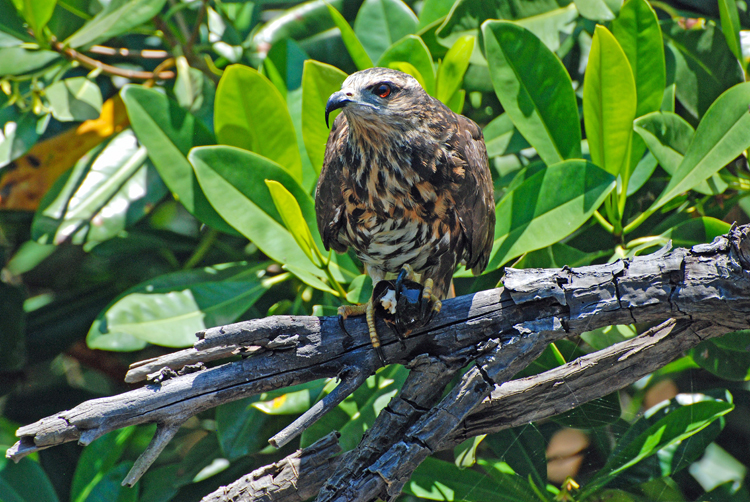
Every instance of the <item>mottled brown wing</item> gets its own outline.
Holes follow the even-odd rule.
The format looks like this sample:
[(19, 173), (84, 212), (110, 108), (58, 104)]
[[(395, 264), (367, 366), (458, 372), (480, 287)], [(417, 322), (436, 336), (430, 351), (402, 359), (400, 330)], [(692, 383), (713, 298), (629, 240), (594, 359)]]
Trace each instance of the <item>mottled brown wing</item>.
[(488, 158), (482, 132), (478, 125), (466, 117), (458, 116), (458, 137), (457, 152), (464, 162), (465, 176), (463, 182), (460, 186), (456, 204), (459, 219), (467, 242), (465, 250), (466, 268), (471, 270), (477, 276), (487, 267), (494, 240), (495, 218), (495, 209), (493, 183), (489, 169)]
[(338, 252), (346, 252), (346, 246), (339, 241), (337, 237), (344, 220), (344, 212), (345, 206), (343, 197), (342, 168), (339, 152), (347, 138), (346, 132), (347, 130), (345, 116), (341, 113), (334, 121), (327, 143), (323, 165), (316, 189), (315, 205), (318, 228), (325, 246), (327, 250), (332, 248)]

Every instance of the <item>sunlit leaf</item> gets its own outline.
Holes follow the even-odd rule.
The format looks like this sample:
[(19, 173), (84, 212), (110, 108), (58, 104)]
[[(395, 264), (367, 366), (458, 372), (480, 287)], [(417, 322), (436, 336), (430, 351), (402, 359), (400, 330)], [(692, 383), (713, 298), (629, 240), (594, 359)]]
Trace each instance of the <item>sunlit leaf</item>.
[(119, 35), (151, 19), (160, 12), (167, 0), (115, 0), (106, 4), (102, 10), (91, 20), (86, 23), (76, 32), (64, 41), (63, 45), (75, 48), (96, 44)]
[(491, 21), (482, 25), (491, 77), (497, 96), (518, 130), (537, 151), (542, 159), (549, 165), (581, 156), (580, 141), (581, 143), (578, 109), (570, 77), (559, 59), (536, 37), (526, 29), (505, 21)]
[(410, 64), (418, 71), (422, 78), (424, 83), (423, 87), (428, 94), (435, 95), (435, 76), (433, 59), (427, 47), (419, 36), (409, 35), (392, 45), (383, 55), (378, 62), (378, 66), (383, 67), (389, 67), (396, 62), (405, 62)]
[(343, 16), (331, 5), (327, 4), (329, 11), (334, 22), (339, 29), (344, 43), (348, 51), (350, 56), (359, 70), (363, 70), (374, 66), (372, 60), (368, 54), (352, 28)]
[(622, 174), (624, 179), (629, 178), (630, 152), (633, 120), (635, 119), (637, 99), (635, 83), (628, 59), (615, 38), (605, 27), (597, 26), (595, 32), (584, 80), (583, 101), (584, 121), (592, 162), (614, 176)]
[(509, 260), (526, 252), (545, 247), (554, 243), (571, 233), (588, 220), (614, 187), (615, 183), (614, 177), (591, 163), (583, 160), (569, 160), (551, 166), (537, 173), (506, 194), (496, 207), (495, 243), (487, 270), (494, 270)]
[(416, 16), (409, 6), (400, 0), (365, 0), (359, 10), (354, 23), (354, 31), (372, 61), (377, 61), (384, 52), (395, 42), (407, 35), (415, 33), (417, 29), (418, 21)]
[[(319, 173), (323, 164), (325, 148), (329, 132), (324, 120), (326, 103), (331, 94), (340, 90), (346, 76), (342, 71), (332, 66), (312, 60), (307, 60), (304, 65), (302, 86), (303, 90), (302, 101), (302, 133), (307, 152), (314, 169)], [(336, 113), (331, 115), (331, 120), (335, 119)]]
[(300, 184), (302, 179), (302, 169), (300, 153), (296, 141), (296, 133), (284, 99), (273, 84), (269, 80), (254, 69), (240, 65), (232, 65), (225, 70), (217, 89), (214, 113), (214, 121), (217, 138), (220, 143), (246, 149), (268, 158), (284, 168)]

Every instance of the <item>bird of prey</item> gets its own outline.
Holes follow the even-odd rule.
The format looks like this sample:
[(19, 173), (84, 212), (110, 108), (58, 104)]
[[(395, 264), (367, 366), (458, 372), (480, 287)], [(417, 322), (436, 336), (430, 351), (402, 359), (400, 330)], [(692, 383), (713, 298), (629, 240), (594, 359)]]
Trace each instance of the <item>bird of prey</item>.
[[(341, 253), (352, 247), (375, 285), (391, 273), (413, 279), (412, 271), (420, 276), (424, 299), (429, 301), (432, 311), (439, 311), (441, 302), (450, 293), (455, 267), (461, 262), (477, 276), (487, 265), (494, 239), (495, 209), (492, 182), (481, 128), (471, 120), (455, 113), (425, 92), (416, 79), (407, 74), (387, 68), (372, 68), (351, 74), (344, 82), (341, 89), (330, 96), (325, 109), (326, 124), (332, 110), (343, 109), (335, 120), (328, 138), (322, 170), (317, 186), (315, 203), (318, 225), (325, 247)], [(365, 305), (339, 307), (339, 315), (344, 319), (348, 316), (366, 314), (372, 345), (378, 349), (380, 345), (374, 322), (375, 306), (372, 299)]]

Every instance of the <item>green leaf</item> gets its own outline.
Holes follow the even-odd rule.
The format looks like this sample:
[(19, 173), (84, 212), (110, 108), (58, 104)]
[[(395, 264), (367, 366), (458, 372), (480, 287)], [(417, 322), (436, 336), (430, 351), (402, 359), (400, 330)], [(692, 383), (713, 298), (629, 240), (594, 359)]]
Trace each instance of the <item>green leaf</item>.
[(607, 463), (583, 489), (579, 496), (583, 499), (614, 480), (620, 473), (662, 449), (683, 441), (704, 429), (713, 422), (734, 409), (734, 405), (726, 398), (718, 399), (705, 394), (680, 394), (674, 400), (650, 409), (639, 421), (646, 421), (648, 427), (644, 430), (636, 424), (619, 441)]
[(343, 16), (334, 7), (327, 3), (331, 16), (341, 33), (342, 39), (352, 60), (355, 64), (358, 70), (363, 70), (374, 66), (372, 60), (349, 24)]
[(708, 110), (699, 125), (681, 163), (662, 193), (648, 210), (651, 213), (665, 204), (681, 193), (691, 189), (717, 172), (743, 152), (750, 144), (750, 114), (747, 109), (750, 98), (750, 83), (743, 83), (736, 86), (722, 94)]
[(460, 470), (452, 463), (431, 458), (427, 458), (415, 471), (404, 487), (404, 493), (429, 500), (447, 501), (490, 502), (528, 502), (538, 498), (526, 480), (517, 475), (498, 471), (493, 472), (491, 477), (471, 469)]
[(23, 42), (34, 42), (35, 40), (24, 27), (22, 18), (18, 14), (18, 12), (13, 2), (4, 1), (0, 3), (0, 31), (12, 36), (13, 38), (17, 39), (17, 43), (19, 44)]
[(613, 20), (617, 15), (619, 9), (622, 4), (622, 0), (573, 0), (581, 16), (591, 20), (604, 22)]
[(20, 47), (5, 47), (0, 49), (0, 75), (4, 76), (9, 75), (21, 75), (41, 68), (53, 61), (61, 57), (57, 52), (42, 50), (30, 50)]
[(500, 1), (499, 1), (457, 0), (444, 23), (438, 29), (437, 35), (442, 42), (453, 41), (457, 37), (466, 35), (479, 36), (478, 30), (486, 20), (493, 19), (518, 20), (543, 14), (569, 5), (571, 0)]
[(32, 223), (32, 238), (43, 244), (53, 243), (57, 245), (67, 242), (78, 245), (85, 244), (89, 249), (98, 243), (112, 238), (137, 221), (148, 212), (149, 208), (166, 195), (166, 189), (149, 166), (146, 149), (139, 145), (133, 132), (127, 129), (96, 148), (83, 157), (70, 172), (59, 178), (43, 199)]
[(497, 96), (518, 130), (538, 152), (543, 161), (549, 165), (581, 156), (581, 138), (577, 103), (569, 75), (560, 61), (542, 42), (529, 31), (512, 23), (503, 21), (490, 21), (482, 25), (491, 78)]
[[(267, 264), (253, 265), (244, 263), (218, 265), (197, 270), (182, 271), (164, 275), (138, 285), (115, 298), (97, 318), (87, 336), (87, 343), (90, 348), (110, 350), (128, 350), (117, 344), (130, 342), (127, 338), (120, 338), (122, 334), (158, 345), (173, 347), (186, 347), (195, 343), (195, 332), (210, 327), (232, 323), (255, 303), (275, 281), (273, 277), (264, 281), (264, 272)], [(280, 275), (276, 281), (284, 279)]]
[(741, 28), (738, 9), (737, 8), (736, 0), (718, 0), (721, 24), (722, 31), (728, 46), (737, 59), (742, 62), (743, 58), (740, 40), (740, 32)]
[(331, 94), (340, 90), (347, 75), (333, 66), (311, 60), (305, 61), (302, 80), (303, 93), (302, 98), (302, 133), (306, 149), (315, 172), (320, 173), (323, 164), (325, 148), (329, 133), (324, 120), (326, 103)]
[(524, 479), (531, 478), (537, 486), (545, 486), (547, 478), (546, 440), (539, 429), (533, 425), (528, 425), (505, 430), (489, 435), (485, 439), (485, 445), (501, 460), (507, 463), (514, 472)]
[(58, 502), (59, 499), (49, 478), (39, 463), (27, 457), (16, 463), (6, 458), (0, 459), (0, 492), (3, 502)]
[(527, 29), (540, 39), (550, 51), (555, 52), (560, 48), (562, 39), (572, 36), (579, 14), (574, 4), (570, 3), (569, 5), (533, 16), (523, 18), (516, 21), (516, 24)]
[(354, 304), (363, 304), (369, 301), (372, 295), (373, 289), (373, 285), (371, 277), (366, 274), (361, 274), (354, 279), (351, 283), (346, 297), (347, 301)]
[(503, 113), (495, 118), (483, 128), (484, 139), (488, 155), (491, 158), (500, 155), (506, 155), (519, 152), (524, 149), (531, 147), (525, 139), (515, 127), (510, 117), (507, 113)]
[(674, 60), (675, 69), (674, 80), (676, 84), (676, 95), (685, 108), (699, 119), (722, 93), (733, 86), (744, 81), (744, 73), (740, 64), (727, 45), (724, 37), (718, 28), (709, 23), (702, 29), (685, 30), (675, 22), (667, 21), (662, 26), (665, 39)]
[(252, 68), (240, 65), (231, 65), (224, 72), (217, 89), (214, 114), (214, 121), (217, 138), (220, 143), (246, 149), (268, 158), (283, 167), (300, 184), (302, 180), (302, 163), (296, 139), (296, 133), (284, 99), (272, 82)]
[(26, 20), (38, 40), (44, 40), (43, 30), (51, 18), (55, 8), (56, 0), (12, 0), (12, 1), (20, 15)]
[[(634, 123), (634, 127), (658, 162), (667, 173), (674, 175), (682, 161), (687, 150), (694, 136), (694, 130), (691, 125), (679, 116), (670, 112), (656, 112), (640, 118)], [(709, 179), (698, 184), (692, 189), (705, 194), (717, 194), (723, 192), (729, 185), (717, 174), (713, 174)]]
[(200, 187), (186, 156), (191, 147), (213, 143), (214, 139), (211, 134), (196, 117), (183, 109), (173, 100), (156, 90), (134, 85), (127, 85), (121, 92), (121, 96), (126, 106), (131, 125), (141, 144), (147, 148), (148, 154), (166, 185), (184, 207), (194, 216), (209, 226), (230, 234), (237, 234), (236, 230), (226, 223), (209, 203)]
[[(313, 201), (283, 168), (270, 160), (248, 151), (222, 145), (196, 148), (191, 151), (188, 157), (194, 168), (203, 190), (218, 212), (235, 228), (254, 243), (268, 256), (278, 262), (299, 267), (319, 277), (322, 272), (309, 259), (283, 224), (283, 220), (279, 214), (264, 180), (271, 179), (280, 182), (294, 195), (310, 228), (317, 228)], [(239, 165), (247, 166), (247, 172), (240, 172), (235, 168)]]
[(646, 114), (660, 109), (666, 83), (666, 75), (664, 49), (661, 31), (656, 13), (646, 0), (627, 0), (623, 6), (617, 18), (612, 23), (612, 32), (619, 43), (629, 62), (634, 77), (637, 96), (636, 118)]
[(464, 469), (473, 466), (477, 460), (477, 448), (482, 441), (487, 436), (483, 434), (478, 436), (471, 437), (455, 447), (454, 448), (454, 464), (460, 469)]
[(583, 106), (585, 126), (592, 162), (614, 176), (622, 174), (624, 182), (629, 179), (630, 152), (633, 120), (635, 119), (637, 98), (635, 83), (628, 59), (615, 38), (605, 27), (597, 26), (594, 35), (583, 87)]
[(378, 67), (392, 67), (393, 63), (404, 62), (411, 64), (418, 71), (422, 78), (423, 82), (423, 87), (428, 94), (435, 95), (436, 89), (434, 65), (432, 57), (427, 47), (421, 38), (415, 35), (408, 35), (388, 48), (378, 62)]
[(167, 0), (112, 0), (96, 16), (63, 42), (63, 45), (75, 48), (97, 44), (124, 33), (150, 20), (159, 13)]
[(453, 0), (425, 0), (419, 14), (419, 28), (421, 29), (448, 15), (455, 1)]
[(234, 460), (249, 454), (255, 453), (268, 445), (267, 440), (276, 430), (270, 431), (269, 424), (273, 422), (278, 422), (279, 418), (271, 415), (266, 414), (251, 405), (258, 400), (258, 395), (253, 397), (220, 405), (216, 409), (216, 425), (218, 439), (224, 456), (230, 460)]
[(714, 488), (707, 493), (701, 496), (701, 502), (750, 502), (750, 492), (748, 492), (747, 487), (738, 483), (735, 481), (728, 481)]
[(526, 252), (548, 246), (569, 235), (588, 220), (615, 186), (615, 177), (585, 160), (569, 160), (550, 166), (530, 177), (514, 189), (505, 194), (496, 209), (495, 243), (487, 270), (491, 271), (498, 268), (509, 260)]
[(692, 126), (677, 114), (670, 112), (654, 112), (635, 120), (634, 127), (635, 131), (639, 134), (661, 166), (670, 174), (675, 174), (694, 136), (694, 130)]
[(566, 265), (570, 267), (577, 267), (590, 265), (593, 260), (598, 257), (598, 253), (587, 253), (562, 243), (555, 243), (550, 246), (534, 251), (528, 253), (522, 258), (517, 261), (514, 267), (519, 268), (561, 268)]
[(365, 0), (358, 12), (354, 25), (354, 31), (361, 42), (371, 61), (377, 61), (380, 57), (392, 44), (405, 36), (416, 32), (418, 23), (417, 17), (409, 7), (400, 0)]
[(316, 244), (301, 211), (299, 204), (292, 194), (279, 182), (265, 179), (265, 183), (268, 188), (275, 206), (281, 217), (286, 228), (292, 235), (299, 246), (313, 263), (322, 268), (327, 265), (326, 261)]
[(104, 478), (109, 471), (115, 467), (128, 445), (136, 427), (132, 426), (108, 433), (93, 442), (84, 449), (78, 461), (71, 486), (71, 502), (83, 502), (88, 500), (95, 488)]
[(74, 77), (59, 81), (47, 88), (45, 94), (50, 103), (50, 109), (54, 117), (60, 121), (83, 121), (98, 118), (101, 112), (102, 102), (102, 96), (98, 86), (85, 77)]
[(447, 105), (460, 88), (465, 74), (469, 64), (469, 58), (473, 50), (475, 41), (474, 37), (460, 37), (451, 47), (440, 64), (437, 71), (436, 88), (436, 97)]
[(719, 338), (708, 340), (703, 342), (690, 351), (691, 358), (702, 368), (724, 379), (734, 381), (750, 381), (750, 353), (748, 349), (750, 345), (750, 331), (739, 331), (730, 333)]

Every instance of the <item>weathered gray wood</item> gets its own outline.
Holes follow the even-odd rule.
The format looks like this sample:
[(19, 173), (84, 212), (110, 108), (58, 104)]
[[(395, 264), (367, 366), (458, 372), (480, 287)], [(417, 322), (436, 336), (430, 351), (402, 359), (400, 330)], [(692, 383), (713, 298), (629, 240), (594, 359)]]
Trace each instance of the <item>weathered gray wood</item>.
[[(455, 436), (475, 431), (458, 425), (463, 418), (466, 425), (496, 381), (504, 381), (510, 371), (553, 340), (612, 324), (658, 322), (671, 318), (694, 324), (707, 321), (717, 333), (747, 328), (750, 311), (750, 291), (748, 227), (742, 227), (707, 245), (597, 266), (555, 270), (508, 270), (503, 288), (476, 293), (444, 302), (443, 309), (427, 326), (400, 343), (382, 322), (377, 322), (387, 363), (406, 363), (423, 353), (427, 357), (449, 358), (458, 353), (477, 362), (466, 374), (462, 382), (438, 405), (414, 415), (422, 415), (403, 436), (388, 438), (378, 450), (385, 452), (357, 474), (364, 500), (373, 500), (379, 494), (395, 494), (424, 456)], [(349, 335), (339, 328), (337, 319), (284, 316), (244, 322), (201, 332), (196, 351), (224, 347), (252, 347), (252, 357), (190, 374), (182, 375), (120, 395), (90, 401), (17, 430), (20, 440), (6, 454), (16, 460), (33, 451), (74, 440), (87, 444), (108, 431), (138, 423), (167, 423), (176, 416), (190, 416), (221, 403), (323, 377), (331, 377), (374, 357), (363, 318), (346, 321)], [(524, 347), (516, 360), (507, 360), (516, 347)], [(480, 387), (472, 392), (472, 383)]]
[[(656, 370), (704, 340), (723, 334), (724, 330), (704, 321), (694, 323), (688, 320), (668, 320), (633, 339), (616, 344), (597, 352), (581, 357), (562, 366), (537, 375), (508, 382), (494, 388), (489, 398), (483, 402), (438, 446), (437, 450), (449, 450), (470, 437), (491, 433), (554, 416), (627, 386)], [(376, 455), (359, 454), (361, 458), (372, 463), (372, 457), (382, 455), (389, 429), (374, 432), (377, 423), (368, 431), (373, 438), (364, 438), (358, 449), (347, 453), (327, 471), (306, 472), (305, 477), (276, 481), (275, 488), (279, 500), (287, 500), (288, 494), (301, 490), (308, 493), (330, 494), (338, 479), (347, 476), (351, 479), (367, 465), (350, 458), (366, 443), (379, 442)], [(370, 479), (371, 488), (383, 487), (377, 481)], [(322, 454), (317, 463), (331, 459)], [(346, 465), (359, 467), (353, 470), (345, 470)], [(391, 422), (398, 428), (398, 418)], [(430, 362), (426, 361), (422, 366), (431, 367)], [(386, 407), (377, 420), (387, 411)]]

